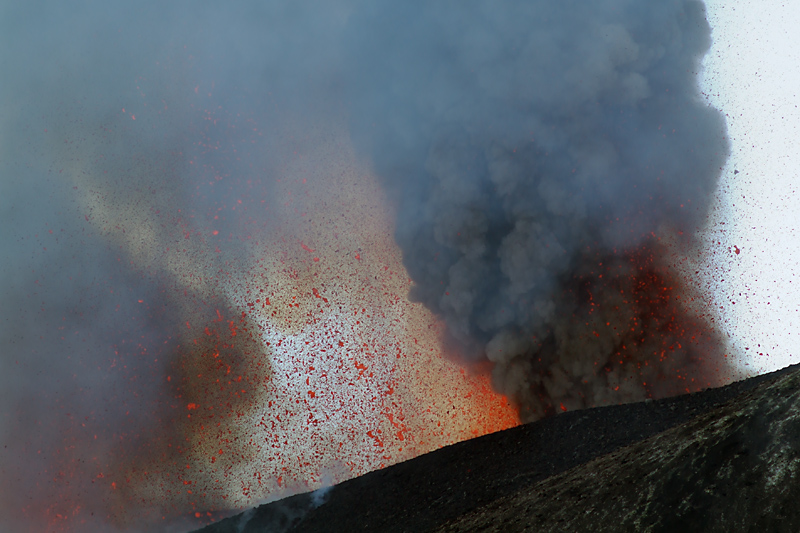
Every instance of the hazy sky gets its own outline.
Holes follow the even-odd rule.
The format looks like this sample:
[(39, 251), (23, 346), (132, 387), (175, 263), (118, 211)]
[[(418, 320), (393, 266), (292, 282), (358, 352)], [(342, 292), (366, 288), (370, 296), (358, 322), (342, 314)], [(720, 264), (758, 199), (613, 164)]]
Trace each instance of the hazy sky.
[(713, 293), (723, 326), (730, 333), (751, 371), (762, 373), (800, 361), (800, 200), (800, 181), (797, 174), (800, 163), (800, 40), (800, 5), (776, 0), (707, 1), (708, 17), (713, 30), (713, 45), (706, 58), (703, 86), (711, 104), (722, 109), (726, 115), (732, 147), (731, 156), (723, 172), (717, 202), (706, 233), (707, 248), (700, 266), (704, 285)]

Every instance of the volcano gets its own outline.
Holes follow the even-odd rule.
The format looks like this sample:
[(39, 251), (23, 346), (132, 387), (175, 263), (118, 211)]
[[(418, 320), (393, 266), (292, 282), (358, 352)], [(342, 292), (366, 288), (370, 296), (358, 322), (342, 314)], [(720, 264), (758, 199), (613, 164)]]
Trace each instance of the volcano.
[(198, 530), (203, 533), (274, 531), (308, 532), (361, 531), (796, 531), (800, 525), (800, 513), (795, 504), (800, 493), (797, 470), (800, 435), (796, 413), (800, 407), (800, 364), (718, 388), (672, 398), (570, 412), (453, 445), (326, 489), (269, 503)]
[[(731, 149), (725, 115), (702, 98), (697, 76), (712, 41), (701, 0), (562, 2), (487, 1), (407, 2), (343, 0), (301, 8), (286, 2), (248, 2), (236, 9), (189, 3), (108, 10), (86, 0), (68, 8), (46, 1), (47, 9), (8, 8), (10, 53), (0, 163), (10, 185), (2, 196), (4, 265), (0, 292), (8, 310), (0, 332), (8, 361), (0, 388), (8, 398), (2, 422), (2, 530), (84, 531), (190, 529), (266, 501), (318, 489), (277, 508), (286, 526), (311, 527), (318, 513), (335, 508), (359, 521), (359, 507), (377, 501), (368, 529), (432, 529), (615, 449), (599, 446), (577, 426), (593, 408), (666, 398), (720, 386), (735, 378), (737, 353), (719, 322), (714, 297), (694, 267), (702, 235)], [(410, 474), (397, 499), (367, 483), (368, 496), (341, 502), (342, 489), (319, 490), (376, 471), (368, 480), (394, 475), (386, 467), (420, 456), (425, 472)], [(453, 449), (450, 444), (540, 420), (523, 429)], [(649, 433), (611, 440), (621, 447), (668, 428), (648, 420)], [(605, 435), (630, 430), (627, 415), (611, 415)], [(235, 529), (267, 527), (255, 511), (235, 524)], [(321, 529), (349, 527), (321, 513)], [(405, 523), (426, 508), (431, 522)], [(476, 446), (490, 455), (458, 455)], [(544, 436), (531, 445), (526, 430)]]

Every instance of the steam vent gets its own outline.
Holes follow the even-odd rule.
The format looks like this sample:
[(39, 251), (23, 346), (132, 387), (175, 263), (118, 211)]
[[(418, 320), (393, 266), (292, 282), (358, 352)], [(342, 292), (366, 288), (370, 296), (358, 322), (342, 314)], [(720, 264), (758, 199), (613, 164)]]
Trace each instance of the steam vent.
[(800, 474), (800, 366), (796, 366), (719, 388), (673, 398), (572, 412), (454, 445), (330, 488), (267, 504), (199, 530), (203, 533), (251, 532), (414, 531), (469, 532), (475, 531), (596, 532), (791, 532), (800, 530)]

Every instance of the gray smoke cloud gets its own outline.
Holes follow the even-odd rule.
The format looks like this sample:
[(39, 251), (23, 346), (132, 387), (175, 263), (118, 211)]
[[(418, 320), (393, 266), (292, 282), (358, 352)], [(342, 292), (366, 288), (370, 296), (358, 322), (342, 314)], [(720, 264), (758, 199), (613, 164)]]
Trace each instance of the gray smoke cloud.
[[(279, 203), (272, 180), (288, 137), (312, 124), (349, 114), (353, 141), (373, 165), (398, 209), (396, 237), (416, 286), (412, 295), (445, 320), (451, 348), (467, 361), (491, 361), (497, 388), (518, 402), (525, 421), (555, 410), (672, 394), (714, 383), (720, 339), (682, 307), (680, 285), (653, 234), (690, 233), (703, 221), (727, 149), (723, 117), (698, 101), (695, 74), (710, 37), (700, 1), (506, 2), (244, 2), (224, 5), (201, 1), (115, 3), (83, 0), (70, 2), (37, 1), (0, 3), (0, 297), (4, 307), (0, 324), (0, 477), (1, 530), (121, 530), (183, 529), (196, 522), (164, 520), (196, 510), (167, 503), (168, 490), (157, 486), (146, 504), (110, 485), (108, 472), (142, 465), (142, 452), (182, 466), (187, 402), (213, 401), (234, 411), (250, 408), (235, 390), (206, 388), (192, 377), (202, 373), (211, 384), (219, 372), (245, 373), (253, 383), (270, 377), (269, 365), (256, 371), (248, 361), (270, 357), (230, 294), (245, 269), (248, 234), (288, 223), (272, 214)], [(206, 330), (208, 351), (218, 349), (226, 369), (193, 360), (194, 332)]]
[(517, 400), (526, 421), (556, 410), (659, 397), (717, 384), (724, 379), (723, 340), (680, 302), (686, 288), (670, 268), (669, 249), (659, 239), (672, 234), (686, 247), (704, 221), (728, 147), (722, 114), (700, 101), (696, 76), (701, 58), (711, 43), (703, 2), (692, 0), (653, 2), (610, 0), (599, 2), (376, 2), (351, 19), (351, 118), (355, 143), (371, 158), (399, 207), (397, 238), (415, 285), (411, 295), (445, 319), (452, 348), (466, 360), (489, 359), (497, 389)]
[[(185, 530), (198, 522), (175, 518), (194, 510), (190, 505), (175, 508), (166, 497), (179, 487), (155, 488), (147, 503), (126, 492), (119, 471), (143, 472), (148, 456), (178, 464), (191, 436), (184, 429), (188, 402), (215, 403), (241, 413), (249, 407), (238, 391), (246, 386), (210, 389), (192, 378), (203, 373), (211, 383), (232, 373), (253, 384), (269, 377), (269, 355), (257, 339), (256, 328), (230, 299), (229, 288), (246, 266), (244, 239), (255, 231), (281, 222), (266, 214), (273, 202), (274, 147), (286, 133), (285, 116), (297, 122), (326, 115), (336, 83), (337, 47), (333, 46), (348, 14), (348, 2), (246, 2), (233, 6), (204, 2), (32, 2), (0, 4), (0, 223), (0, 301), (4, 302), (0, 327), (0, 478), (0, 530), (39, 531)], [(213, 365), (195, 360), (200, 349), (220, 352)], [(246, 362), (256, 357), (266, 362), (258, 371)], [(192, 347), (204, 330), (207, 346)]]

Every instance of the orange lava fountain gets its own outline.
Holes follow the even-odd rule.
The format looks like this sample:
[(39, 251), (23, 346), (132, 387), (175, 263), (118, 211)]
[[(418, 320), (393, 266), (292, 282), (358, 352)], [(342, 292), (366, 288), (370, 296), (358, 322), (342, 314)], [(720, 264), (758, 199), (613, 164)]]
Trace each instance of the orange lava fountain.
[[(284, 145), (269, 148), (279, 171), (234, 186), (243, 196), (202, 213), (183, 206), (178, 195), (158, 178), (166, 172), (197, 171), (220, 175), (210, 166), (199, 170), (180, 153), (133, 161), (127, 171), (135, 175), (109, 176), (108, 138), (123, 134), (123, 125), (82, 142), (70, 172), (77, 189), (91, 192), (80, 199), (86, 221), (125, 257), (125, 262), (159, 285), (168, 305), (150, 310), (150, 319), (163, 320), (173, 329), (170, 353), (140, 352), (143, 357), (169, 359), (169, 365), (133, 375), (132, 379), (161, 382), (162, 396), (151, 404), (151, 424), (132, 435), (103, 435), (102, 444), (65, 432), (65, 448), (89, 447), (92, 461), (54, 457), (52, 466), (62, 472), (47, 491), (46, 509), (31, 503), (25, 514), (46, 514), (50, 530), (84, 530), (97, 520), (127, 530), (185, 519), (187, 527), (198, 526), (229, 511), (333, 484), (459, 441), (518, 425), (516, 408), (492, 390), (487, 373), (466, 368), (442, 355), (442, 326), (424, 306), (406, 299), (411, 283), (393, 239), (393, 213), (375, 179), (352, 153), (346, 132), (334, 123), (310, 128), (285, 127)], [(226, 216), (242, 222), (240, 236), (217, 229)], [(197, 196), (211, 195), (227, 182), (222, 177), (194, 190)], [(237, 260), (218, 259), (235, 247)], [(139, 113), (135, 128), (147, 122), (147, 115)]]

